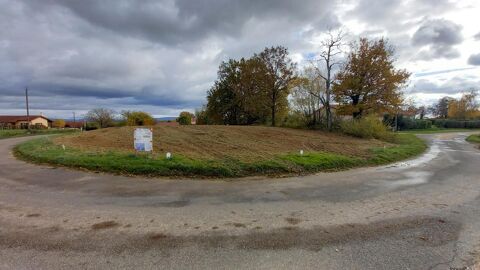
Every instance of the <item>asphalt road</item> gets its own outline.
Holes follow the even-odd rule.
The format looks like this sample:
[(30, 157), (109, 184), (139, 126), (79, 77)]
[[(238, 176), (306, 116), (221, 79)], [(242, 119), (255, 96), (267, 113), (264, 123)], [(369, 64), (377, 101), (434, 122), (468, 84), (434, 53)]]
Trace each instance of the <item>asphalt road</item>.
[(449, 134), (423, 135), (430, 145), (427, 153), (416, 159), (382, 167), (357, 169), (343, 172), (279, 179), (248, 178), (225, 181), (151, 179), (117, 176), (28, 164), (17, 160), (11, 154), (11, 146), (30, 138), (0, 139), (0, 269), (443, 269), (471, 267), (480, 260), (480, 151), (464, 141), (466, 133)]

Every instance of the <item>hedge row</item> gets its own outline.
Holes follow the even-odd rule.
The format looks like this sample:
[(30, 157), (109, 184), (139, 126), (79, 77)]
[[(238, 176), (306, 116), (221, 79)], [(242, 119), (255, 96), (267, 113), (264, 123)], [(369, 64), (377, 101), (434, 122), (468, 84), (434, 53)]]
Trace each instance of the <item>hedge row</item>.
[[(464, 128), (469, 129), (480, 128), (480, 120), (466, 120), (444, 119), (425, 119), (427, 120), (419, 119), (414, 119), (399, 114), (398, 118), (398, 122), (397, 122), (399, 130), (425, 129), (430, 129), (433, 125), (437, 128)], [(384, 123), (392, 127), (396, 126), (395, 125), (395, 117), (388, 115), (384, 115)]]
[(413, 119), (409, 118), (404, 118), (400, 120), (400, 117), (399, 119), (399, 123), (398, 123), (400, 131), (401, 130), (421, 129), (430, 129), (432, 126), (432, 121), (428, 120)]
[(480, 128), (480, 120), (462, 120), (442, 119), (432, 119), (432, 124), (439, 128), (468, 128), (466, 129)]

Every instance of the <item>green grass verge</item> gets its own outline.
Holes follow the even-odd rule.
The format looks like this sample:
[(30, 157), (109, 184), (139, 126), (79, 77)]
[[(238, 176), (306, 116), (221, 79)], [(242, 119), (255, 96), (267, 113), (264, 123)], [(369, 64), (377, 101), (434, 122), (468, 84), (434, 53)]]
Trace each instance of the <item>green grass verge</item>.
[(480, 144), (480, 134), (476, 134), (478, 135), (471, 135), (466, 138), (466, 141), (474, 143), (476, 143)]
[(369, 161), (371, 164), (378, 165), (386, 164), (410, 158), (419, 155), (424, 152), (428, 148), (425, 142), (412, 134), (397, 134), (396, 139), (396, 146), (385, 148), (377, 148), (371, 149), (373, 154)]
[(405, 134), (428, 134), (441, 133), (458, 132), (477, 131), (480, 129), (474, 129), (454, 128), (432, 128), (430, 129), (415, 129), (411, 130), (401, 131), (398, 133)]
[(323, 171), (334, 171), (363, 166), (384, 164), (415, 156), (423, 152), (426, 148), (425, 142), (411, 134), (402, 134), (397, 136), (396, 145), (392, 147), (371, 149), (371, 157), (366, 159), (322, 152), (308, 152), (303, 155), (292, 153), (279, 156), (271, 160), (249, 163), (242, 162), (235, 160), (195, 160), (175, 154), (172, 159), (144, 154), (129, 154), (117, 152), (89, 152), (71, 148), (63, 150), (62, 146), (56, 145), (48, 138), (40, 138), (21, 143), (14, 148), (15, 155), (19, 158), (37, 163), (45, 163), (86, 169), (90, 170), (132, 175), (163, 176), (214, 177), (239, 177), (257, 175), (281, 175), (302, 174)]
[(0, 130), (0, 139), (2, 139), (16, 137), (30, 136), (37, 135), (57, 134), (61, 134), (72, 133), (79, 131), (75, 129), (32, 129), (29, 134), (27, 129), (6, 129), (4, 130)]

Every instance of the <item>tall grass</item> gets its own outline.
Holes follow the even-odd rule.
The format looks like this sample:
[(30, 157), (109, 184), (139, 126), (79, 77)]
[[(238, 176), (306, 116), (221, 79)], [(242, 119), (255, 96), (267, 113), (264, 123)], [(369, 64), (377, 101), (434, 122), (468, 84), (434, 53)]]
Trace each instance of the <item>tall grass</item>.
[(364, 117), (359, 119), (355, 119), (348, 121), (344, 121), (340, 124), (341, 130), (344, 133), (356, 137), (368, 139), (377, 139), (386, 141), (390, 141), (390, 142), (394, 140), (394, 135), (382, 121), (375, 116), (371, 115), (371, 116)]

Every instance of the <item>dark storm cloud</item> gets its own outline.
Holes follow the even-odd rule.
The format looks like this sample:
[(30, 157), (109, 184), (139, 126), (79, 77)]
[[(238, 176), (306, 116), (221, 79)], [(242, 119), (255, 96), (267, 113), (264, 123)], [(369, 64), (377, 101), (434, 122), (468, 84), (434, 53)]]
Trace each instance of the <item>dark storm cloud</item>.
[[(50, 2), (64, 7), (93, 25), (124, 35), (143, 38), (171, 45), (181, 43), (197, 41), (211, 35), (237, 37), (247, 22), (255, 18), (265, 20), (280, 18), (287, 18), (293, 23), (309, 21), (316, 21), (316, 15), (321, 14), (324, 9), (329, 6), (326, 1), (308, 0), (299, 4), (295, 1), (285, 0), (247, 1), (223, 0), (210, 0), (198, 1), (182, 0), (172, 1), (168, 0), (162, 1), (153, 0), (139, 1), (120, 1), (112, 0), (102, 1), (90, 0), (80, 1), (73, 0), (69, 1), (50, 1)], [(322, 20), (322, 15), (317, 17)]]
[(400, 59), (400, 61), (408, 59), (409, 61), (423, 59), (433, 59), (435, 55), (440, 54), (449, 58), (458, 56), (458, 52), (447, 46), (435, 46), (434, 48), (422, 50), (421, 54), (416, 56), (418, 49), (418, 45), (413, 45), (411, 41), (411, 32), (417, 30), (428, 15), (433, 14), (440, 16), (447, 11), (457, 8), (458, 3), (448, 0), (426, 0), (404, 1), (378, 0), (363, 0), (355, 1), (353, 0), (349, 2), (356, 4), (348, 13), (347, 19), (355, 18), (357, 22), (366, 26), (360, 36), (365, 36), (370, 38), (387, 37), (396, 48), (396, 52)]
[(444, 19), (428, 20), (420, 27), (418, 29), (413, 36), (413, 44), (418, 45), (428, 45), (432, 44), (445, 45), (453, 45), (461, 43), (463, 38), (462, 39), (461, 31), (462, 27), (450, 21)]
[[(366, 26), (364, 34), (368, 36), (386, 35), (400, 52), (400, 59), (409, 59), (419, 50), (425, 59), (440, 57), (449, 58), (456, 57), (458, 53), (454, 46), (461, 42), (460, 27), (451, 22), (442, 20), (428, 20), (423, 17), (430, 13), (440, 18), (444, 11), (455, 8), (453, 1), (441, 0), (394, 1), (386, 0), (344, 0), (340, 1), (314, 0), (297, 1), (287, 0), (240, 1), (236, 0), (103, 0), (63, 0), (0, 0), (0, 114), (6, 110), (15, 111), (22, 107), (24, 87), (29, 86), (34, 109), (44, 112), (79, 110), (83, 111), (99, 106), (112, 108), (116, 110), (131, 109), (143, 109), (155, 114), (176, 113), (180, 110), (192, 110), (205, 102), (205, 95), (215, 79), (218, 66), (223, 59), (248, 57), (268, 46), (282, 45), (288, 47), (293, 57), (314, 55), (318, 48), (314, 41), (327, 29), (343, 27), (341, 19), (353, 19)], [(413, 43), (410, 33), (418, 29)], [(342, 6), (346, 2), (349, 10)]]
[(468, 59), (468, 64), (478, 66), (480, 66), (480, 52), (479, 54), (475, 54), (471, 55)]
[(436, 19), (434, 20), (427, 20), (417, 29), (412, 38), (412, 44), (415, 46), (428, 46), (427, 50), (422, 51), (419, 55), (421, 59), (444, 58), (449, 59), (459, 57), (460, 55), (459, 51), (453, 47), (463, 41), (462, 33), (461, 35), (462, 26), (458, 25), (451, 21), (443, 19)]
[[(283, 45), (293, 50), (305, 49), (307, 44), (299, 34), (306, 25), (316, 30), (339, 26), (338, 17), (331, 12), (334, 3), (327, 1), (308, 0), (299, 4), (293, 0), (245, 1), (223, 0), (189, 1), (180, 0), (150, 1), (100, 1), (88, 0), (84, 1), (28, 0), (24, 1), (0, 0), (0, 92), (3, 100), (10, 98), (20, 100), (26, 85), (30, 88), (31, 96), (41, 99), (44, 109), (61, 108), (67, 103), (75, 107), (90, 108), (96, 104), (110, 107), (133, 106), (160, 106), (154, 111), (161, 111), (161, 106), (172, 108), (192, 108), (201, 106), (205, 99), (205, 94), (216, 76), (216, 69), (221, 61), (230, 57), (248, 56), (266, 46)], [(87, 101), (94, 104), (71, 104), (70, 99)]]

